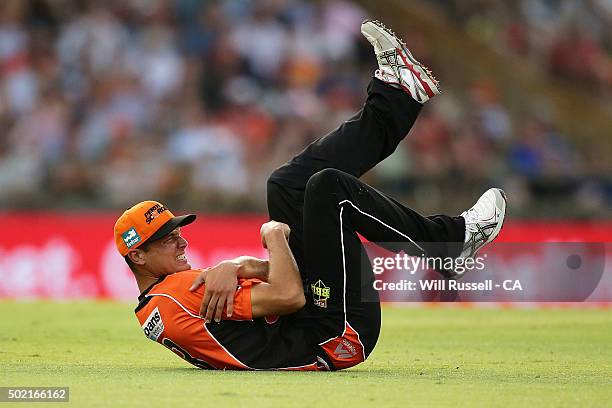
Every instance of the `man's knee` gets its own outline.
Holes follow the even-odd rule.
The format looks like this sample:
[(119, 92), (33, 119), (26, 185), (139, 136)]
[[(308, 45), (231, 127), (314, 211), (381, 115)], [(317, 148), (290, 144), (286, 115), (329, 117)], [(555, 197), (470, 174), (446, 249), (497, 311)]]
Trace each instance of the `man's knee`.
[(278, 199), (286, 193), (287, 185), (287, 175), (286, 164), (274, 170), (268, 178), (266, 187), (267, 189), (267, 196), (268, 202)]
[(315, 173), (309, 180), (306, 187), (306, 195), (321, 198), (332, 196), (336, 197), (342, 189), (343, 181), (349, 175), (341, 171), (333, 168), (328, 168)]
[(274, 202), (274, 200), (278, 198), (282, 193), (283, 188), (281, 184), (275, 179), (271, 176), (270, 176), (267, 181), (266, 189), (267, 193), (267, 201), (270, 202)]
[(287, 177), (285, 166), (283, 166), (273, 172), (269, 177), (267, 181), (267, 203), (269, 216), (274, 220), (285, 222), (293, 226), (297, 223), (301, 226), (302, 211), (304, 203), (304, 193), (301, 189), (292, 187), (291, 183), (291, 179)]

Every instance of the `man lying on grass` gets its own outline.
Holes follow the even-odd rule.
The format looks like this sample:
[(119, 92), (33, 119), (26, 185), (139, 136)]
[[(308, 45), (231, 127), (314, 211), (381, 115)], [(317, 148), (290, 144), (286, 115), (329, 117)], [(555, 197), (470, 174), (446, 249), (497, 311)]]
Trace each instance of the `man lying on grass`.
[[(365, 260), (359, 235), (374, 243), (406, 243), (415, 255), (445, 258), (469, 258), (498, 235), (503, 223), (506, 207), (505, 195), (498, 189), (489, 189), (473, 207), (458, 216), (440, 215), (425, 217), (359, 180), (362, 175), (391, 154), (408, 133), (425, 102), (440, 93), (437, 81), (410, 53), (405, 44), (379, 22), (365, 21), (361, 31), (374, 47), (379, 66), (368, 88), (368, 98), (360, 111), (334, 131), (316, 141), (270, 176), (267, 186), (269, 221), (261, 227), (262, 245), (269, 250), (269, 260), (241, 257), (205, 270), (192, 270), (186, 255), (187, 241), (181, 236), (181, 228), (195, 220), (195, 215), (175, 216), (159, 202), (145, 201), (127, 210), (115, 224), (115, 239), (118, 249), (133, 271), (141, 292), (136, 314), (147, 337), (162, 344), (198, 367), (216, 369), (336, 370), (350, 367), (366, 360), (377, 342), (380, 329), (380, 304), (371, 266)], [(449, 278), (461, 278), (460, 271), (439, 271)]]

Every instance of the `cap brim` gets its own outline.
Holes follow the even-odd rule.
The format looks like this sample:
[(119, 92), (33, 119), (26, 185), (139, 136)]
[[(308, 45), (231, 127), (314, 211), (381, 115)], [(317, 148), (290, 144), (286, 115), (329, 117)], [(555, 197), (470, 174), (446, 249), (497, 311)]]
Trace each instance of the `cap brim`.
[(168, 221), (151, 236), (147, 241), (148, 242), (154, 241), (162, 238), (170, 233), (178, 227), (184, 226), (189, 224), (196, 220), (196, 214), (186, 214), (188, 215), (176, 216)]

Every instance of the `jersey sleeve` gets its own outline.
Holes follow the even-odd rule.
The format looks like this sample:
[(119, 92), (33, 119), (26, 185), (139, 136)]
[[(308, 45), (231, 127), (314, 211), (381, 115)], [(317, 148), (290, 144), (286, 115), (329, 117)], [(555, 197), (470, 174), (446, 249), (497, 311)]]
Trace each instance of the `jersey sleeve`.
[[(251, 290), (253, 286), (262, 282), (257, 279), (239, 279), (237, 289), (234, 296), (233, 311), (231, 318), (227, 316), (227, 307), (224, 307), (222, 318), (224, 320), (235, 320), (237, 321), (252, 320)], [(205, 284), (194, 293), (198, 295), (196, 306), (194, 310), (199, 311), (200, 305), (206, 289)]]
[(229, 318), (227, 317), (226, 310), (224, 310), (224, 318), (232, 320), (252, 320), (251, 290), (253, 286), (262, 282), (261, 280), (255, 279), (240, 279), (238, 283), (239, 284), (239, 288), (236, 293), (234, 298), (233, 315)]

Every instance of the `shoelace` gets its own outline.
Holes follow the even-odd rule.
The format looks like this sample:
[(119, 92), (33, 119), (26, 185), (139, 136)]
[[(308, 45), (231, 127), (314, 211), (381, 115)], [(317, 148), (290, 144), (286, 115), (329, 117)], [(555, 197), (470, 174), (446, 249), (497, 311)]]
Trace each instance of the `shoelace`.
[(469, 209), (462, 214), (465, 220), (465, 224), (467, 229), (473, 232), (478, 230), (476, 225), (479, 221), (484, 215), (484, 208), (480, 208), (484, 205), (478, 202), (475, 206)]

